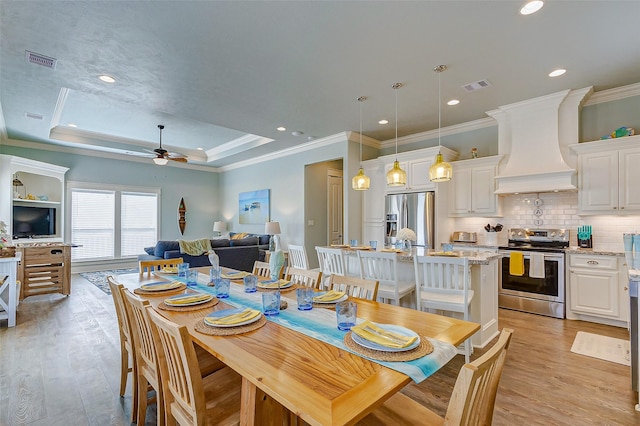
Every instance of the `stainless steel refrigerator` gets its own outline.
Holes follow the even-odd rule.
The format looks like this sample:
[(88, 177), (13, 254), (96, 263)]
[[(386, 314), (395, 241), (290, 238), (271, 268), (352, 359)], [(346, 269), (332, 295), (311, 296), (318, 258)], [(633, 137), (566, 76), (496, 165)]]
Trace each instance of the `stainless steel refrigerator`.
[(385, 199), (386, 216), (386, 226), (385, 245), (395, 244), (397, 231), (403, 228), (409, 228), (415, 232), (417, 237), (416, 241), (412, 241), (412, 245), (422, 246), (426, 248), (434, 248), (434, 192), (422, 192), (418, 193), (411, 193), (387, 195)]

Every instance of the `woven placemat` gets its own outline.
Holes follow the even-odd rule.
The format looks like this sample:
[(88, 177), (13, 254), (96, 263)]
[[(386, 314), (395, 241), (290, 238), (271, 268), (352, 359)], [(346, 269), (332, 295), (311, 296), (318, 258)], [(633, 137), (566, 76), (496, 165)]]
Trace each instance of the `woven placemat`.
[(396, 352), (389, 352), (374, 350), (358, 345), (351, 337), (351, 330), (345, 334), (343, 340), (346, 346), (351, 350), (359, 354), (375, 360), (383, 361), (396, 362), (411, 361), (422, 357), (431, 353), (434, 349), (430, 342), (425, 337), (421, 336), (419, 345), (415, 348), (408, 351)]
[[(278, 289), (280, 290), (281, 293), (292, 291), (298, 288), (298, 285), (294, 284), (289, 287), (283, 288)], [(257, 287), (257, 290), (260, 292), (274, 291), (279, 290), (276, 288), (265, 288)]]
[(241, 334), (256, 330), (260, 328), (266, 324), (267, 320), (265, 316), (261, 315), (260, 319), (250, 324), (240, 326), (223, 328), (219, 327), (210, 326), (205, 323), (204, 319), (197, 322), (194, 327), (196, 331), (209, 335), (222, 336), (227, 336)]
[(150, 291), (139, 288), (134, 289), (134, 293), (139, 295), (150, 296), (158, 296), (158, 297), (170, 295), (177, 294), (183, 291), (187, 288), (186, 284), (182, 284), (174, 289), (163, 291)]
[(158, 306), (159, 309), (170, 311), (184, 312), (195, 311), (207, 308), (213, 307), (219, 303), (219, 299), (215, 297), (214, 298), (204, 303), (195, 305), (187, 306), (177, 306), (167, 305), (163, 300)]
[(319, 303), (313, 302), (313, 307), (316, 308), (322, 308), (335, 310), (337, 302), (331, 303)]

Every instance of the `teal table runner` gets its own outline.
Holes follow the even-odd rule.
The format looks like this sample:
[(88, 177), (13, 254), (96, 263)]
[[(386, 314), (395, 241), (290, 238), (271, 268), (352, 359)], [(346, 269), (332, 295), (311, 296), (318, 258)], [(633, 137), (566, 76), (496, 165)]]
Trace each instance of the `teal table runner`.
[[(352, 351), (344, 344), (343, 339), (346, 332), (337, 329), (337, 325), (335, 311), (327, 309), (317, 308), (307, 311), (298, 311), (295, 295), (293, 299), (280, 296), (288, 302), (288, 309), (280, 311), (279, 315), (266, 317), (268, 320), (316, 339), (340, 348), (407, 375), (416, 383), (420, 383), (447, 363), (456, 355), (457, 351), (453, 345), (432, 338), (428, 339), (435, 349), (432, 353), (416, 360), (404, 362), (389, 362), (372, 359)], [(244, 293), (243, 286), (231, 283), (230, 288), (230, 297), (221, 300), (230, 305), (236, 307), (248, 307), (262, 311), (262, 303), (261, 292), (251, 293)], [(215, 288), (207, 285), (209, 281), (209, 275), (200, 273), (198, 279), (198, 285), (188, 287), (197, 290), (215, 295)], [(183, 278), (178, 278), (179, 281), (185, 282)], [(364, 321), (358, 318), (358, 322)]]

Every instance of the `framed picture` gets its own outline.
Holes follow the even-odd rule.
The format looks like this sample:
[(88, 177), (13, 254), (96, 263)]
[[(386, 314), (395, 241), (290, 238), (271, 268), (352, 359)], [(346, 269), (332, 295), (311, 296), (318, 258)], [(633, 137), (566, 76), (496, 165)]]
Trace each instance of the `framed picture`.
[(239, 193), (239, 224), (264, 224), (270, 220), (270, 190), (268, 189)]

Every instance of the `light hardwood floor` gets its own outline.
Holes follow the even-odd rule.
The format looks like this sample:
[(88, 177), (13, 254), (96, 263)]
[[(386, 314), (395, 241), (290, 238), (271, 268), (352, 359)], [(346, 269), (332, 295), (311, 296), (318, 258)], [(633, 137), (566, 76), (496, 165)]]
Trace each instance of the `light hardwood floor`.
[[(18, 310), (18, 327), (6, 328), (6, 321), (0, 323), (0, 425), (128, 425), (132, 393), (128, 390), (124, 398), (119, 398), (119, 347), (117, 325), (111, 296), (107, 295), (77, 275), (72, 276), (72, 296), (53, 295), (30, 297), (21, 303)], [(505, 310), (500, 310), (500, 326), (513, 328), (514, 332), (496, 402), (494, 425), (640, 425), (640, 413), (633, 410), (638, 396), (630, 389), (630, 367), (573, 354), (569, 351), (576, 333), (580, 330), (622, 338), (629, 337), (626, 329), (575, 321), (566, 321)], [(456, 376), (465, 359), (460, 355), (437, 373), (418, 385), (410, 384), (402, 391), (440, 414), (444, 414)], [(148, 426), (156, 423), (152, 405), (147, 420)], [(483, 352), (477, 350), (472, 359)]]

